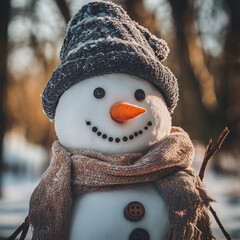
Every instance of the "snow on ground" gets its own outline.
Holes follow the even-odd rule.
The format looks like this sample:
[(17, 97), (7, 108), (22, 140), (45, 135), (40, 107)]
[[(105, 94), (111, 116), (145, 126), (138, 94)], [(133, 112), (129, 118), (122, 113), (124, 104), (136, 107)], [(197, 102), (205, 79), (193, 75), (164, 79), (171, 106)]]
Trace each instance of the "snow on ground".
[(47, 152), (41, 146), (27, 142), (27, 141), (24, 136), (21, 132), (11, 132), (7, 134), (6, 134), (4, 138), (4, 142), (3, 155), (4, 161), (8, 168), (16, 168), (22, 170), (29, 176), (34, 178), (36, 176), (40, 174), (43, 170), (44, 160), (45, 162), (48, 156)]
[[(209, 165), (207, 167), (203, 181), (203, 185), (204, 184), (209, 194), (216, 202), (212, 204), (213, 209), (215, 210), (218, 216), (226, 230), (230, 233), (233, 239), (240, 239), (240, 176), (234, 175), (226, 175), (214, 172), (210, 161)], [(205, 146), (197, 142), (194, 143), (196, 148), (194, 161), (192, 166), (198, 174), (204, 156), (205, 150)], [(210, 214), (211, 218), (214, 232), (216, 239), (221, 240), (225, 238), (218, 226), (216, 222), (211, 213)], [(228, 157), (232, 159), (233, 156), (220, 151), (216, 154), (221, 157), (225, 157), (225, 161), (230, 164)], [(230, 166), (227, 167), (230, 169)]]
[[(17, 174), (8, 172), (3, 174), (3, 196), (0, 200), (0, 240), (10, 236), (17, 228), (19, 226), (24, 222), (24, 220), (28, 213), (28, 207), (29, 201), (31, 194), (38, 183), (40, 178), (33, 179), (23, 174)], [(27, 239), (31, 239), (31, 232), (30, 230)]]
[[(15, 230), (24, 220), (27, 215), (29, 200), (32, 192), (40, 180), (40, 175), (35, 173), (35, 177), (28, 171), (19, 173), (5, 172), (3, 176), (3, 198), (0, 198), (0, 240), (10, 236)], [(214, 198), (218, 202), (211, 205), (217, 213), (224, 226), (230, 233), (235, 240), (240, 239), (240, 177), (238, 176), (224, 175), (213, 172), (210, 164), (207, 168), (203, 182), (205, 186), (206, 186), (210, 196)], [(205, 147), (196, 143), (196, 152), (193, 166), (197, 173), (198, 172), (204, 155)], [(216, 234), (216, 239), (220, 240), (225, 239), (216, 223), (212, 217), (213, 229), (215, 236)], [(20, 151), (13, 152), (13, 147), (10, 155), (20, 162), (18, 155)], [(27, 154), (23, 154), (22, 157), (27, 156), (32, 159), (31, 153), (29, 151)], [(36, 156), (36, 152), (40, 153), (39, 159), (43, 157), (41, 151), (32, 151)], [(31, 231), (29, 231), (27, 239), (31, 239)], [(30, 164), (34, 165), (34, 163), (29, 160), (24, 160)], [(27, 146), (24, 151), (28, 151)], [(44, 161), (40, 164), (38, 163), (40, 167)], [(9, 147), (7, 151), (11, 151)]]
[[(37, 145), (28, 143), (25, 139), (22, 134), (14, 132), (6, 135), (4, 141), (4, 161), (7, 171), (3, 172), (2, 181), (2, 198), (0, 198), (0, 240), (9, 236), (23, 223), (28, 211), (28, 205), (31, 194), (38, 183), (41, 177), (47, 154), (45, 150)], [(26, 238), (30, 240), (31, 234), (31, 230)]]
[[(209, 194), (212, 198), (213, 197), (217, 202), (212, 204), (213, 209), (217, 212), (218, 216), (223, 224), (225, 228), (231, 235), (233, 239), (240, 239), (240, 183), (239, 178), (230, 176), (224, 176), (214, 173), (210, 169), (207, 173), (206, 179), (203, 181), (205, 186), (206, 186)], [(225, 239), (221, 232), (221, 231), (216, 223), (215, 219), (213, 218), (211, 213), (213, 228), (216, 235), (217, 239)]]

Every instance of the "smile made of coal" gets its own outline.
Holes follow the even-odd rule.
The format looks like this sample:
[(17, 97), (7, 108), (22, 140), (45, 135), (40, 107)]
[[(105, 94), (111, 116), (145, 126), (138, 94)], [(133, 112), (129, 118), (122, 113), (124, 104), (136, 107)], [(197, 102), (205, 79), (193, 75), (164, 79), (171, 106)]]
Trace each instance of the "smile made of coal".
[(135, 132), (127, 137), (128, 136), (121, 137), (123, 138), (118, 138), (108, 137), (107, 134), (100, 132), (96, 126), (92, 126), (92, 123), (90, 121), (86, 121), (86, 125), (93, 128), (91, 128), (94, 133), (96, 133), (97, 136), (102, 137), (103, 140), (108, 139), (109, 143), (110, 142), (116, 141), (114, 142), (119, 143), (122, 139), (122, 141), (127, 142), (128, 140), (132, 140), (135, 138), (133, 137), (138, 137), (138, 136), (143, 134), (143, 132), (148, 130), (152, 125), (152, 122), (150, 121), (147, 122), (146, 126), (144, 126), (144, 130), (135, 131)]

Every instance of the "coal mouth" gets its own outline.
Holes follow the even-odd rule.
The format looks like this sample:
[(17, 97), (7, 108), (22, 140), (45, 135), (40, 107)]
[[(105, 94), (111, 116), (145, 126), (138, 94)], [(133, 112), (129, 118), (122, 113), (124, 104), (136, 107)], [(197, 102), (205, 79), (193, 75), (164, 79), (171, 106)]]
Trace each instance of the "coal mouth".
[(114, 142), (118, 143), (121, 142), (125, 142), (133, 140), (133, 139), (138, 137), (142, 135), (152, 126), (152, 122), (150, 121), (148, 121), (146, 125), (141, 129), (127, 136), (119, 137), (114, 138), (116, 137), (109, 136), (105, 133), (104, 133), (97, 128), (96, 126), (91, 123), (91, 121), (86, 120), (85, 122), (88, 127), (91, 128), (92, 132), (94, 132), (97, 136), (102, 138), (104, 140), (108, 140), (110, 142)]

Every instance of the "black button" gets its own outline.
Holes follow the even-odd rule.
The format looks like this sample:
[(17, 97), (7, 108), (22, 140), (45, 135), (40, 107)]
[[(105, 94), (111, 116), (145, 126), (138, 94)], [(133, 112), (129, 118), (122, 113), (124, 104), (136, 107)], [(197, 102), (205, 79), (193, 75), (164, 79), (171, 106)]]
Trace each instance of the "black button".
[(150, 238), (149, 234), (146, 230), (139, 228), (137, 228), (133, 230), (129, 237), (129, 240), (150, 240)]

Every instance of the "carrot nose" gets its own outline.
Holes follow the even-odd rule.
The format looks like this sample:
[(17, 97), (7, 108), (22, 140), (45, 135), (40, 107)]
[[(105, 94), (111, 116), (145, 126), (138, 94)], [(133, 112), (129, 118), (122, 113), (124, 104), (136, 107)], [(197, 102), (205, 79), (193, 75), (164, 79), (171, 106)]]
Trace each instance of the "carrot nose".
[(121, 103), (117, 103), (112, 106), (110, 112), (112, 119), (118, 122), (122, 122), (127, 121), (133, 119), (146, 112), (146, 109), (139, 107), (138, 106), (123, 102), (124, 103), (120, 102)]

